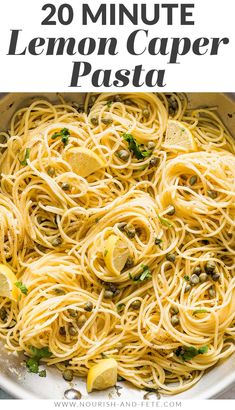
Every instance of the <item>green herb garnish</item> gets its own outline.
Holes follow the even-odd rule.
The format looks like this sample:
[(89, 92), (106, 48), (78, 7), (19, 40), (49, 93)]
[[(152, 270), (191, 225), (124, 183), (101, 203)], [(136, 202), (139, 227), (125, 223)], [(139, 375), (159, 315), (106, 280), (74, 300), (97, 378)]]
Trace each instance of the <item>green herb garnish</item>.
[(33, 346), (30, 346), (30, 350), (32, 354), (33, 358), (35, 358), (39, 360), (43, 358), (48, 358), (52, 356), (52, 354), (49, 350), (48, 347), (44, 347), (40, 349), (37, 348)]
[(172, 225), (168, 219), (164, 218), (158, 214), (157, 215), (157, 216), (161, 224), (169, 228), (173, 226)]
[(30, 148), (26, 148), (24, 160), (20, 161), (20, 164), (24, 166), (28, 165), (27, 164), (27, 160), (29, 159), (30, 153)]
[(185, 275), (184, 278), (185, 281), (189, 281), (190, 279), (191, 278), (187, 275)]
[(23, 281), (19, 281), (15, 283), (15, 286), (20, 289), (21, 293), (25, 295), (29, 294), (28, 293), (28, 290), (26, 286), (21, 282)]
[(38, 373), (39, 369), (39, 362), (38, 360), (33, 358), (29, 358), (26, 362), (26, 365), (30, 372), (33, 373)]
[(111, 101), (106, 102), (108, 103), (106, 104), (108, 108), (110, 108), (113, 102), (114, 101), (109, 100)]
[(201, 314), (204, 313), (208, 313), (208, 311), (204, 309), (200, 309), (193, 311), (193, 315)]
[(140, 149), (140, 145), (133, 136), (132, 134), (125, 133), (124, 135), (123, 133), (123, 138), (128, 142), (129, 148), (130, 151), (133, 152), (134, 155), (138, 160), (143, 159), (146, 157), (147, 157), (151, 156), (152, 152), (153, 151), (147, 150), (142, 150)]
[(184, 361), (187, 361), (192, 359), (196, 356), (200, 354), (203, 354), (208, 352), (208, 346), (203, 346), (198, 349), (192, 346), (188, 347), (180, 346), (182, 347), (178, 347), (175, 352), (176, 356), (180, 358)]
[(129, 277), (132, 281), (137, 282), (142, 282), (151, 278), (152, 278), (152, 274), (147, 265), (141, 265), (142, 270), (143, 271), (133, 277), (131, 274), (132, 273), (129, 273)]
[(105, 257), (108, 253), (108, 249), (105, 249), (104, 251), (104, 255)]
[(53, 134), (51, 138), (54, 139), (59, 138), (57, 137), (61, 137), (61, 140), (65, 147), (67, 144), (68, 146), (70, 133), (69, 130), (67, 128), (63, 128), (62, 130)]
[(43, 370), (39, 371), (39, 369), (40, 359), (44, 358), (48, 358), (51, 357), (52, 353), (48, 350), (48, 347), (46, 347), (39, 349), (33, 346), (30, 346), (30, 350), (32, 357), (31, 357), (26, 361), (26, 365), (30, 372), (33, 373), (39, 374), (40, 377), (46, 377), (46, 370)]

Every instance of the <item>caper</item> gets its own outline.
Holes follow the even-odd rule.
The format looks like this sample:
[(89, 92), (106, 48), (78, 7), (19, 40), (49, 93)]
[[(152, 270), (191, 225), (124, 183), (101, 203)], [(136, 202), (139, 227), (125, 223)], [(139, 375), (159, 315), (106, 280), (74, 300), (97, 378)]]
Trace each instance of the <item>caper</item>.
[(150, 114), (150, 112), (148, 108), (144, 108), (146, 109), (143, 109), (142, 113), (144, 117), (145, 118), (149, 118)]
[(211, 287), (208, 291), (210, 297), (213, 298), (216, 296), (216, 293), (214, 289), (212, 288)]
[(134, 261), (132, 257), (128, 257), (126, 262), (125, 267), (127, 269), (133, 267), (134, 263)]
[(68, 312), (71, 317), (77, 317), (78, 316), (78, 312), (76, 310), (72, 309), (68, 309)]
[(0, 310), (0, 318), (4, 323), (7, 319), (7, 311), (3, 306)]
[(86, 303), (84, 307), (84, 310), (88, 312), (91, 312), (93, 309), (93, 303), (90, 301), (86, 302)]
[(176, 258), (174, 254), (170, 253), (171, 254), (167, 254), (166, 257), (167, 260), (173, 263), (175, 262)]
[(87, 319), (85, 315), (82, 315), (78, 318), (77, 323), (78, 327), (81, 328), (83, 327), (87, 320)]
[(201, 274), (201, 268), (199, 267), (195, 267), (193, 271), (194, 274), (199, 275)]
[(195, 175), (191, 176), (189, 180), (189, 183), (192, 187), (197, 181), (197, 177), (198, 176)]
[(155, 146), (156, 146), (154, 142), (153, 141), (149, 141), (147, 145), (147, 149), (151, 151), (152, 150), (154, 150)]
[(126, 150), (122, 149), (124, 150), (119, 150), (118, 153), (117, 152), (119, 158), (125, 161), (127, 161), (129, 159), (130, 155), (130, 153)]
[(122, 229), (123, 231), (126, 226), (128, 224), (125, 222), (121, 222), (117, 224), (118, 229), (122, 231)]
[(90, 120), (93, 125), (96, 126), (98, 125), (98, 119), (96, 117), (92, 117), (91, 120)]
[(61, 190), (67, 191), (71, 189), (71, 188), (70, 184), (66, 183), (62, 183), (61, 188), (63, 189)]
[(70, 325), (68, 329), (70, 335), (72, 336), (76, 336), (78, 332), (76, 328), (74, 326)]
[(109, 289), (112, 293), (113, 291), (114, 296), (120, 293), (120, 291), (115, 284), (111, 283), (108, 283), (108, 291)]
[(49, 176), (54, 176), (55, 174), (55, 168), (53, 167), (48, 167), (47, 172)]
[(215, 199), (217, 198), (217, 192), (214, 190), (208, 190), (207, 193), (210, 198)]
[(73, 371), (69, 369), (65, 369), (67, 370), (64, 370), (63, 375), (64, 380), (69, 381), (69, 382), (73, 380)]
[(121, 102), (124, 100), (119, 96), (121, 95), (118, 95), (114, 96), (114, 101), (117, 102)]
[(62, 243), (62, 239), (58, 237), (56, 238), (54, 238), (51, 243), (53, 244), (51, 245), (55, 247), (61, 245)]
[(131, 239), (135, 237), (136, 231), (133, 225), (129, 224), (130, 225), (126, 225), (124, 228), (124, 230), (128, 237)]
[(169, 207), (167, 209), (167, 213), (166, 214), (170, 216), (174, 215), (175, 213), (175, 207), (173, 205), (169, 205)]
[(8, 137), (4, 135), (0, 135), (0, 144), (4, 144), (7, 142), (9, 135)]
[(135, 310), (138, 310), (139, 309), (141, 305), (141, 301), (140, 300), (136, 300), (131, 303), (131, 307)]
[(101, 122), (106, 125), (108, 125), (112, 123), (114, 121), (110, 118), (105, 118), (101, 119)]
[(122, 382), (120, 381), (125, 381), (125, 378), (121, 377), (123, 376), (118, 375), (117, 377), (117, 381)]
[(206, 282), (208, 279), (208, 275), (205, 273), (201, 273), (199, 276), (199, 281), (202, 283)]
[(175, 315), (179, 313), (179, 309), (175, 306), (172, 306), (170, 309), (170, 313), (173, 315)]
[(59, 334), (63, 336), (67, 335), (66, 334), (66, 332), (65, 327), (60, 327), (59, 330)]
[(157, 157), (153, 157), (149, 160), (151, 161), (149, 162), (151, 166), (155, 166), (159, 165), (160, 159)]
[(205, 269), (206, 273), (210, 275), (213, 274), (216, 268), (216, 265), (214, 261), (207, 261), (206, 266), (205, 264)]
[(107, 299), (112, 299), (114, 295), (114, 293), (112, 291), (106, 290), (104, 292), (104, 297)]
[(191, 289), (191, 285), (189, 284), (188, 283), (185, 287), (184, 292), (186, 293), (190, 291)]
[(179, 322), (179, 317), (177, 315), (173, 315), (171, 318), (171, 323), (173, 326), (177, 326), (178, 325), (180, 321)]
[(216, 282), (219, 281), (220, 277), (220, 274), (218, 273), (213, 273), (212, 276), (212, 280)]
[(199, 282), (199, 277), (195, 274), (193, 274), (190, 278), (190, 284), (193, 285), (197, 285)]

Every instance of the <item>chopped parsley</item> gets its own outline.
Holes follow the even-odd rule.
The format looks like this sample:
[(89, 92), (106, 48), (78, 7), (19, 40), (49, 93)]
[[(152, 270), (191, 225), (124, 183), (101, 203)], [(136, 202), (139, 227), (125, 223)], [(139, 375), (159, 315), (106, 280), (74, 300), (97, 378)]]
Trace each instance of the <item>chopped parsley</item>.
[(133, 277), (131, 274), (132, 273), (129, 273), (129, 277), (132, 281), (137, 282), (142, 282), (151, 278), (152, 278), (152, 274), (147, 265), (141, 265), (142, 270), (143, 271)]
[(176, 356), (180, 358), (184, 361), (188, 361), (194, 358), (195, 356), (209, 352), (208, 351), (208, 346), (204, 345), (206, 346), (203, 346), (198, 349), (192, 346), (188, 347), (186, 347), (182, 346), (177, 348), (175, 352)]
[(208, 311), (204, 309), (200, 309), (193, 311), (193, 315), (201, 314), (204, 313), (208, 313)]
[(184, 278), (185, 281), (189, 281), (190, 279), (191, 278), (187, 275), (185, 275)]
[(110, 108), (113, 102), (114, 101), (109, 100), (106, 105), (107, 105), (108, 108)]
[(30, 346), (30, 350), (32, 354), (33, 357), (38, 359), (39, 360), (43, 358), (48, 358), (52, 356), (52, 354), (49, 350), (48, 347), (44, 347), (40, 349), (37, 348), (33, 346)]
[(158, 214), (157, 215), (157, 216), (161, 224), (169, 228), (173, 226), (172, 225), (168, 219), (164, 218)]
[(27, 164), (27, 160), (29, 159), (30, 153), (30, 148), (26, 148), (25, 155), (24, 159), (21, 161), (20, 162), (21, 165), (26, 166)]
[(44, 358), (48, 358), (51, 357), (52, 353), (48, 350), (48, 347), (46, 347), (39, 349), (33, 346), (30, 346), (30, 351), (32, 355), (26, 362), (26, 365), (28, 369), (31, 373), (39, 374), (40, 377), (46, 377), (46, 370), (43, 370), (39, 371), (39, 369), (40, 359)]
[(17, 281), (15, 284), (16, 287), (19, 288), (22, 294), (26, 295), (28, 294), (28, 290), (26, 286), (26, 285), (23, 284), (22, 281)]
[(105, 257), (108, 253), (108, 249), (105, 249), (104, 251), (104, 255)]
[(152, 152), (153, 151), (147, 150), (142, 150), (140, 149), (140, 145), (133, 136), (134, 135), (126, 133), (122, 135), (126, 142), (127, 141), (129, 145), (129, 149), (138, 160), (143, 159), (146, 157), (147, 157), (151, 156)]
[(41, 349), (36, 348), (38, 347), (30, 346), (30, 350), (32, 355), (26, 362), (26, 365), (30, 373), (35, 373), (39, 375), (41, 377), (46, 377), (46, 370), (39, 370), (40, 359), (47, 358), (51, 357), (52, 353), (48, 350), (48, 347), (44, 347)]
[(65, 147), (67, 144), (68, 146), (70, 133), (69, 130), (67, 128), (63, 128), (62, 130), (53, 134), (51, 138), (54, 139), (59, 138), (57, 137), (61, 137), (61, 140)]
[(33, 358), (29, 358), (26, 362), (26, 365), (28, 369), (31, 373), (35, 373), (37, 374), (39, 370), (39, 361)]

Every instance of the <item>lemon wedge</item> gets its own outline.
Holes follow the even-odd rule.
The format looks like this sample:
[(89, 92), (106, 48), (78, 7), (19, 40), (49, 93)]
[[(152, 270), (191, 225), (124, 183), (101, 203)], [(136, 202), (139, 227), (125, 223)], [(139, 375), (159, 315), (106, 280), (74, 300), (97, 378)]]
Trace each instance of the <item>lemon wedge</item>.
[(105, 264), (109, 271), (113, 274), (117, 276), (120, 275), (120, 274), (126, 263), (129, 256), (129, 251), (127, 246), (118, 236), (113, 234), (108, 237), (105, 242), (104, 257)]
[(12, 300), (17, 301), (17, 298), (19, 293), (17, 288), (14, 284), (18, 281), (15, 275), (11, 270), (10, 268), (3, 264), (0, 264), (0, 296), (9, 298)]
[(178, 151), (183, 151), (187, 152), (196, 150), (196, 145), (193, 136), (191, 132), (187, 126), (179, 121), (173, 120), (169, 120), (168, 123), (167, 127), (165, 140), (163, 144), (163, 147), (173, 150), (174, 149)]
[(93, 391), (94, 390), (102, 390), (106, 389), (115, 385), (117, 381), (117, 361), (111, 358), (109, 359), (104, 359), (100, 361), (100, 362), (89, 369), (87, 379), (87, 392), (89, 393)]
[(83, 177), (86, 177), (100, 169), (104, 167), (105, 166), (105, 162), (95, 153), (91, 150), (83, 147), (74, 147), (65, 152), (64, 157), (64, 158), (71, 166), (74, 172), (79, 175)]

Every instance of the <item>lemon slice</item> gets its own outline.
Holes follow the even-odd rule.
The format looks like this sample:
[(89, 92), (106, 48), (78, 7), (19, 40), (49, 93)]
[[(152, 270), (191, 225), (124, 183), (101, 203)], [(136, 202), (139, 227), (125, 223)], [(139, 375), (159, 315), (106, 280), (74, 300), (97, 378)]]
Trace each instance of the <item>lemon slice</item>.
[(105, 162), (95, 153), (89, 149), (82, 147), (74, 147), (65, 152), (64, 157), (66, 161), (70, 164), (74, 172), (79, 175), (83, 177), (86, 177), (100, 169), (104, 167), (105, 166)]
[(117, 276), (120, 275), (120, 274), (126, 263), (129, 256), (129, 251), (127, 246), (118, 236), (113, 234), (108, 237), (105, 242), (104, 257), (104, 259), (106, 266), (110, 272)]
[(104, 359), (100, 361), (100, 362), (89, 369), (87, 379), (87, 392), (89, 393), (93, 391), (94, 390), (102, 390), (106, 389), (115, 385), (117, 381), (117, 361), (111, 358), (109, 359)]
[(18, 281), (15, 275), (11, 270), (11, 269), (6, 266), (2, 264), (0, 264), (0, 296), (7, 297), (15, 301), (17, 300), (18, 294), (19, 293), (17, 288), (14, 284)]
[(178, 121), (174, 120), (169, 120), (168, 123), (165, 140), (163, 146), (164, 147), (168, 149), (173, 149), (187, 152), (196, 150), (196, 145), (192, 134), (190, 130), (182, 123)]

